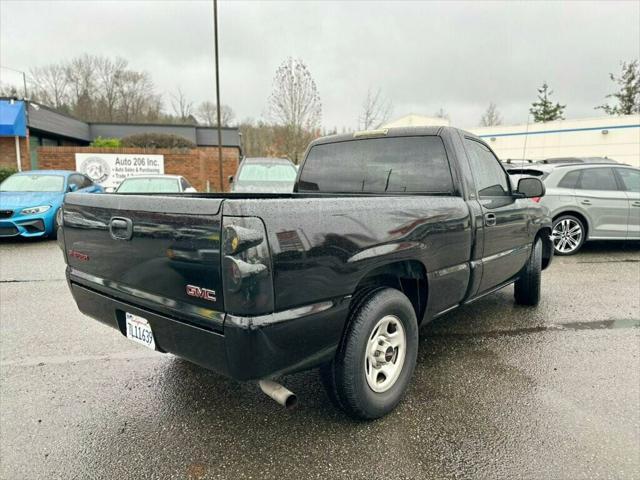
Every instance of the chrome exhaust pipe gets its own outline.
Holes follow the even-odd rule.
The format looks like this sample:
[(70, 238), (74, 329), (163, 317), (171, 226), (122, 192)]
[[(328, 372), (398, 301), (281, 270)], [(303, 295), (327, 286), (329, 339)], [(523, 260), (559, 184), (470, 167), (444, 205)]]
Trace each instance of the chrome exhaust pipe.
[(258, 383), (262, 391), (268, 396), (284, 407), (288, 410), (296, 408), (298, 402), (295, 394), (282, 385), (272, 380), (260, 380)]

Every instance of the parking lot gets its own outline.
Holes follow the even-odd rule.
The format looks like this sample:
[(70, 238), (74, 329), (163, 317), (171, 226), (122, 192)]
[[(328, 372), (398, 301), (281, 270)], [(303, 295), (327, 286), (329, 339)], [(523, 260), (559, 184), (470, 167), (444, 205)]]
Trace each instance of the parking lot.
[(415, 377), (403, 404), (389, 416), (371, 423), (356, 423), (332, 407), (314, 371), (285, 377), (282, 382), (299, 396), (300, 408), (288, 413), (251, 384), (231, 381), (171, 356), (148, 351), (78, 312), (64, 280), (64, 261), (55, 241), (0, 243), (0, 471), (3, 479), (106, 478), (390, 478), (529, 478), (534, 479), (639, 478), (640, 472), (640, 244), (592, 243), (576, 256), (557, 258), (543, 276), (543, 301), (537, 309), (514, 306), (511, 287), (450, 314), (423, 329)]

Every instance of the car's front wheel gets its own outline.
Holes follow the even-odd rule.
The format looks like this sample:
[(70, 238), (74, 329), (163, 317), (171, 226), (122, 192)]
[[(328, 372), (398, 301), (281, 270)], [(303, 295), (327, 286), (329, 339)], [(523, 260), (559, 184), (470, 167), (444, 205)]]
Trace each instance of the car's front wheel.
[(577, 253), (584, 243), (586, 236), (586, 231), (585, 226), (580, 219), (572, 215), (562, 215), (554, 221), (552, 229), (552, 238), (556, 255), (571, 255)]
[(400, 291), (390, 288), (382, 288), (370, 292), (351, 313), (348, 323), (346, 334), (333, 361), (321, 369), (324, 383), (332, 400), (354, 418), (363, 419), (373, 419), (381, 417), (392, 411), (400, 401), (407, 388), (415, 366), (418, 347), (418, 330), (415, 312), (409, 299)]

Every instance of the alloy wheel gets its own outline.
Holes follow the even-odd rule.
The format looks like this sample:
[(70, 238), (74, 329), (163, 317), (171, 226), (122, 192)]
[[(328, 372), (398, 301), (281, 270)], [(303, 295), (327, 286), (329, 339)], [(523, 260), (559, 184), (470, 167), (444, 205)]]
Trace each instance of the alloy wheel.
[(555, 248), (557, 252), (565, 254), (571, 253), (579, 247), (582, 241), (583, 233), (582, 227), (576, 220), (569, 218), (564, 218), (557, 223), (553, 228), (552, 235)]

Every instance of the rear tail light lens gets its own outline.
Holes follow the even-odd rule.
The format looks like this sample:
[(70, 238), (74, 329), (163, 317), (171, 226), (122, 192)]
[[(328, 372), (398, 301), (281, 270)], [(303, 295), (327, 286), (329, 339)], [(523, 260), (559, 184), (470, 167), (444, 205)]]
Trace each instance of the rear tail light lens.
[(271, 270), (271, 260), (263, 222), (258, 217), (224, 217), (222, 245), (223, 251), (222, 264), (225, 311), (229, 313), (252, 315), (271, 313), (274, 307), (274, 300)]
[(538, 203), (540, 202), (542, 197), (532, 197), (531, 199), (533, 202)]

